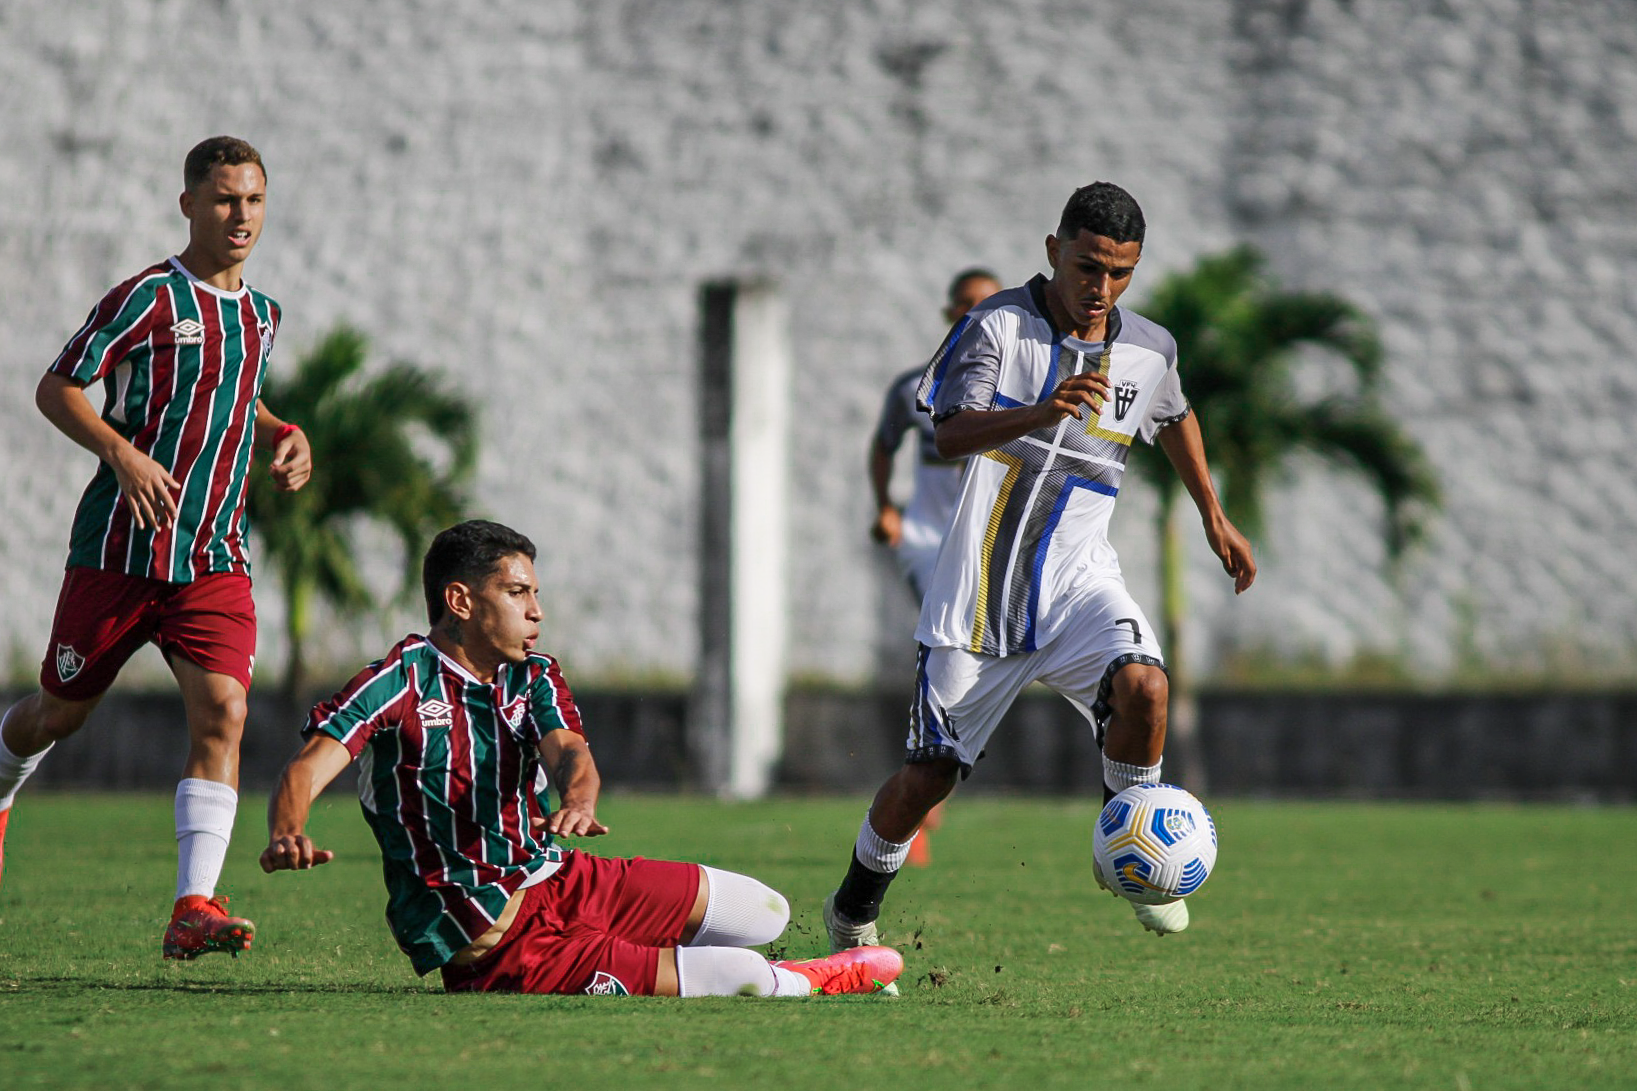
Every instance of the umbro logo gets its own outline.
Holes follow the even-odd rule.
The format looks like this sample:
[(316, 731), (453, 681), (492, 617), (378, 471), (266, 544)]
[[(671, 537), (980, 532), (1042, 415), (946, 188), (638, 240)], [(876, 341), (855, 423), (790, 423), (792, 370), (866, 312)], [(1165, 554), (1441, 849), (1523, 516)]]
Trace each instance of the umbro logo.
[(56, 665), (59, 681), (65, 683), (69, 681), (78, 674), (85, 664), (85, 658), (77, 652), (71, 645), (63, 644), (58, 644), (56, 650)]
[(1115, 419), (1118, 423), (1123, 421), (1133, 406), (1140, 392), (1140, 388), (1137, 383), (1129, 379), (1125, 379), (1116, 384), (1114, 391), (1115, 411)]
[(184, 319), (169, 327), (175, 339), (175, 343), (179, 345), (201, 345), (205, 343), (205, 328), (203, 324), (193, 319)]
[(419, 703), (417, 707), (417, 715), (423, 728), (442, 727), (448, 727), (452, 725), (453, 706), (441, 700), (434, 699)]

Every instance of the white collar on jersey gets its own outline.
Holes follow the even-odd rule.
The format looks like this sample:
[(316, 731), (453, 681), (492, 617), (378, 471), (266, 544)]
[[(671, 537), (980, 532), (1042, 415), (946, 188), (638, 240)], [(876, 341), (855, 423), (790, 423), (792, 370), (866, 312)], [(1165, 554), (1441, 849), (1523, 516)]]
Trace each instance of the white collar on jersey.
[(232, 292), (217, 288), (201, 280), (179, 262), (179, 256), (173, 256), (168, 259), (169, 264), (183, 275), (195, 286), (212, 294), (225, 299), (241, 299), (249, 292), (249, 283), (241, 278), (241, 288)]

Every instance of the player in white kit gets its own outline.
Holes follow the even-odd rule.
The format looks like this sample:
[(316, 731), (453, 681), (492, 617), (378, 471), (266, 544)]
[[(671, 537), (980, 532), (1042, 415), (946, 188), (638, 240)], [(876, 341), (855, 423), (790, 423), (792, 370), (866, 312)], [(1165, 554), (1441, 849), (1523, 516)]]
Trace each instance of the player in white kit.
[[(877, 514), (871, 528), (872, 537), (893, 550), (903, 576), (920, 604), (927, 588), (942, 540), (959, 498), (964, 459), (943, 459), (937, 452), (931, 418), (917, 407), (917, 396), (925, 365), (899, 374), (890, 384), (869, 449), (868, 471)], [(961, 321), (973, 307), (1002, 288), (997, 276), (985, 269), (973, 267), (959, 273), (950, 283), (943, 318), (952, 325)], [(917, 454), (913, 490), (909, 502), (901, 508), (892, 501), (889, 490), (893, 459), (906, 434), (914, 433)]]
[[(900, 570), (918, 605), (922, 603), (945, 533), (959, 499), (965, 460), (945, 460), (937, 454), (932, 419), (918, 407), (918, 394), (924, 366), (900, 374), (890, 385), (870, 446), (868, 472), (877, 510), (871, 535), (893, 551)], [(985, 268), (971, 267), (957, 274), (950, 283), (943, 317), (951, 325), (961, 322), (973, 307), (1002, 288), (998, 278)], [(916, 462), (912, 499), (901, 509), (892, 502), (889, 490), (894, 456), (907, 433), (915, 436)], [(931, 863), (930, 832), (942, 824), (942, 802), (929, 811), (911, 845), (907, 864), (923, 868)]]
[[(1175, 342), (1163, 328), (1116, 306), (1140, 259), (1146, 224), (1137, 203), (1119, 186), (1098, 182), (1075, 191), (1045, 246), (1052, 273), (987, 298), (955, 328), (925, 370), (918, 395), (935, 423), (937, 450), (944, 458), (970, 458), (960, 499), (928, 587), (917, 632), (921, 649), (905, 764), (879, 790), (860, 830), (847, 875), (824, 907), (833, 948), (874, 945), (881, 901), (926, 813), (972, 771), (1001, 716), (1028, 682), (1039, 680), (1065, 696), (1091, 720), (1103, 750), (1105, 795), (1160, 778), (1168, 692), (1163, 656), (1147, 619), (1127, 591), (1106, 532), (1133, 439), (1161, 444), (1200, 512), (1207, 539), (1240, 593), (1250, 586), (1257, 572), (1249, 543), (1227, 519), (1211, 482), (1200, 433), (1178, 379)], [(1187, 905), (1181, 900), (1162, 906), (1134, 906), (1144, 927), (1161, 935), (1188, 927)]]

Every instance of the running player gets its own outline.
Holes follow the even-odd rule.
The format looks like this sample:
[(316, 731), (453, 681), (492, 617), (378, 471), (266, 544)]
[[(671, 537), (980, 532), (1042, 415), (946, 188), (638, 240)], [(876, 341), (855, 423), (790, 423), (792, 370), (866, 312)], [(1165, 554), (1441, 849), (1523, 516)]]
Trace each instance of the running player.
[[(924, 366), (904, 372), (892, 380), (870, 445), (868, 473), (877, 511), (871, 530), (872, 538), (894, 550), (900, 568), (919, 605), (924, 595), (941, 542), (960, 493), (963, 460), (941, 458), (934, 442), (932, 420), (917, 407), (917, 393)], [(972, 268), (959, 273), (950, 284), (943, 318), (952, 325), (974, 306), (1002, 288), (997, 277), (986, 269)], [(913, 490), (909, 503), (902, 509), (892, 502), (889, 486), (894, 456), (907, 432), (915, 432), (917, 459)]]
[[(963, 460), (945, 460), (937, 452), (932, 421), (917, 405), (917, 394), (924, 366), (901, 373), (890, 385), (870, 447), (867, 470), (878, 513), (871, 528), (872, 537), (894, 551), (901, 572), (920, 606), (960, 492)], [(960, 320), (974, 306), (1002, 288), (998, 278), (987, 269), (974, 267), (958, 273), (949, 285), (943, 316), (950, 325)], [(892, 502), (889, 489), (893, 459), (906, 433), (915, 432), (917, 458), (913, 490), (908, 505), (901, 509)], [(931, 863), (930, 832), (941, 824), (943, 803), (930, 810), (911, 846), (906, 863), (923, 868)]]
[[(708, 996), (744, 994), (772, 996), (879, 992), (901, 972), (902, 958), (891, 949), (867, 945), (817, 960), (771, 962), (744, 947), (773, 941), (788, 923), (788, 905), (781, 895), (750, 877), (688, 863), (596, 857), (555, 844), (556, 837), (593, 837), (609, 831), (596, 817), (600, 780), (573, 699), (553, 657), (534, 651), (541, 620), (532, 541), (507, 526), (473, 520), (445, 530), (432, 542), (422, 566), (431, 635), (410, 635), (312, 712), (304, 731), (306, 743), (286, 769), (269, 808), (269, 843), (260, 861), (266, 871), (308, 869), (334, 858), (304, 834), (312, 800), (350, 763), (359, 759), (361, 806), (383, 854), (389, 926), (418, 974), (438, 969), (448, 991)], [(545, 773), (559, 795), (559, 809), (544, 815)]]
[[(905, 764), (879, 790), (862, 825), (845, 879), (825, 903), (824, 917), (834, 950), (876, 942), (879, 906), (923, 818), (978, 762), (999, 719), (1025, 685), (1037, 679), (1068, 698), (1092, 723), (1103, 752), (1104, 795), (1160, 777), (1169, 690), (1162, 655), (1148, 621), (1127, 591), (1106, 532), (1133, 438), (1161, 444), (1196, 504), (1211, 548), (1242, 593), (1257, 573), (1250, 546), (1225, 516), (1208, 472), (1200, 431), (1181, 390), (1173, 337), (1155, 324), (1116, 306), (1140, 259), (1146, 226), (1139, 206), (1123, 188), (1100, 182), (1075, 191), (1045, 247), (1052, 274), (989, 297), (954, 327), (923, 375), (919, 398), (935, 421), (937, 449), (944, 458), (971, 457), (958, 507), (932, 577), (916, 634), (921, 647)], [(1134, 907), (1143, 926), (1162, 935), (1188, 926), (1187, 904)]]
[[(267, 179), (259, 153), (244, 140), (216, 136), (195, 146), (186, 157), (180, 207), (189, 224), (189, 242), (181, 254), (153, 266), (108, 292), (37, 385), (36, 404), (55, 427), (102, 460), (75, 513), (65, 577), (36, 692), (7, 709), (0, 729), (0, 840), (18, 788), (55, 742), (79, 731), (128, 658), (145, 642), (157, 643), (181, 686), (191, 745), (174, 801), (179, 864), (173, 915), (161, 941), (164, 958), (190, 959), (211, 951), (237, 952), (250, 948), (254, 924), (226, 914), (225, 899), (215, 896), (236, 812), (239, 758), (256, 637), (246, 536), (245, 489), (253, 449), (272, 453), (270, 471), (280, 489), (299, 490), (311, 473), (311, 452), (303, 432), (273, 415), (258, 397), (281, 314), (277, 303), (243, 283), (242, 270), (262, 230)], [(85, 388), (100, 380), (104, 389), (101, 415), (92, 406)]]

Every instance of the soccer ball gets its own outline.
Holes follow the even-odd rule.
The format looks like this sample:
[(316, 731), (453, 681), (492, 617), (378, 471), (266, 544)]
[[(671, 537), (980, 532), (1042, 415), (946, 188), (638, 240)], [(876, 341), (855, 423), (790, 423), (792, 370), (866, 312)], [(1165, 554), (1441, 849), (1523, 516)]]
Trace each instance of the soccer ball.
[(1105, 805), (1098, 819), (1093, 838), (1094, 861), (1105, 885), (1131, 902), (1154, 905), (1170, 902), (1190, 895), (1204, 883), (1216, 862), (1217, 836), (1213, 820), (1198, 798), (1180, 787), (1166, 784), (1143, 784), (1124, 789)]

